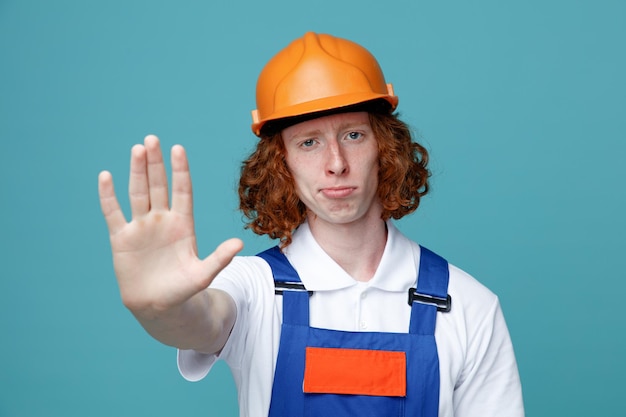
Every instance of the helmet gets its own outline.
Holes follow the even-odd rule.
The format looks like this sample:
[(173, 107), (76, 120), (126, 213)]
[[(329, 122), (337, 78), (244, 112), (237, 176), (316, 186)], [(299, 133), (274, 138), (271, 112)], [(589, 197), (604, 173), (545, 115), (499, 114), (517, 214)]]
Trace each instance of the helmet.
[(324, 34), (308, 32), (301, 38), (295, 40), (271, 59), (262, 70), (257, 82), (256, 93), (257, 109), (252, 111), (252, 130), (258, 137), (265, 123), (272, 121), (350, 106), (378, 99), (387, 100), (391, 111), (396, 108), (399, 99), (394, 95), (392, 85), (385, 82), (384, 76), (376, 59), (369, 51), (354, 42)]

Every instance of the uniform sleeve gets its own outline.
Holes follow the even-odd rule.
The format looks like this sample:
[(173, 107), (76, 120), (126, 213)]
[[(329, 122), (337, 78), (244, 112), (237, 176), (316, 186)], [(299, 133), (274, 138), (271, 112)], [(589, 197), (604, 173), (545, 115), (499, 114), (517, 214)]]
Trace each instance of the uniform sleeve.
[[(229, 294), (235, 303), (237, 316), (231, 333), (222, 351), (217, 355), (209, 355), (190, 350), (179, 350), (177, 357), (179, 373), (186, 379), (190, 381), (198, 381), (206, 377), (217, 360), (223, 360), (228, 364), (237, 382), (241, 367), (248, 368), (243, 363), (249, 363), (252, 356), (265, 354), (272, 349), (273, 332), (266, 331), (273, 325), (274, 285), (270, 268), (265, 261), (257, 257), (235, 257), (229, 266), (220, 273), (209, 287), (221, 290)], [(266, 361), (271, 366), (271, 361)]]
[[(179, 349), (177, 353), (177, 363), (179, 372), (184, 379), (192, 382), (196, 382), (206, 377), (218, 359), (224, 359), (228, 361), (229, 358), (242, 357), (232, 352), (244, 345), (238, 342), (245, 337), (242, 323), (246, 322), (246, 318), (248, 310), (247, 306), (249, 297), (244, 283), (249, 272), (247, 265), (240, 257), (236, 257), (234, 261), (212, 282), (210, 288), (219, 289), (229, 294), (235, 303), (237, 315), (234, 326), (224, 347), (219, 354), (206, 354), (191, 350), (185, 350)], [(232, 359), (228, 365), (237, 366), (236, 360)]]
[(212, 367), (217, 360), (217, 355), (213, 354), (205, 354), (191, 350), (185, 350), (179, 349), (177, 353), (177, 363), (179, 372), (184, 379), (191, 382), (196, 382), (201, 380), (206, 377)]
[(512, 343), (499, 302), (496, 297), (488, 312), (468, 336), (467, 354), (464, 365), (454, 390), (454, 405), (456, 417), (524, 417), (524, 411), (520, 379)]
[[(177, 353), (177, 363), (179, 372), (184, 379), (191, 382), (196, 382), (201, 380), (207, 376), (218, 359), (228, 358), (232, 356), (231, 352), (242, 344), (237, 342), (242, 339), (243, 326), (241, 325), (245, 320), (245, 310), (244, 305), (239, 297), (233, 297), (236, 306), (237, 316), (234, 326), (222, 351), (217, 354), (207, 354), (191, 350), (187, 350), (179, 349)], [(226, 285), (220, 285), (218, 284), (214, 287), (228, 292), (231, 296), (238, 293), (235, 291), (228, 291)]]

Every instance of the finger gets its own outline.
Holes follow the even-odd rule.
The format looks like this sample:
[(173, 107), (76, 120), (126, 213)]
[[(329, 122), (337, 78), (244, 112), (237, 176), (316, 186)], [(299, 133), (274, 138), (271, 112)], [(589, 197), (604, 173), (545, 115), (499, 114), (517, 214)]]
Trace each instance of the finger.
[(159, 141), (157, 137), (153, 135), (149, 135), (144, 139), (144, 144), (147, 154), (147, 166), (150, 206), (151, 209), (164, 210), (168, 208), (168, 191), (167, 178)]
[(126, 224), (126, 220), (116, 197), (113, 184), (112, 175), (107, 171), (102, 171), (98, 177), (98, 188), (101, 207), (110, 235), (114, 235)]
[(172, 210), (188, 216), (193, 216), (193, 198), (191, 178), (185, 149), (179, 145), (175, 145), (171, 151), (172, 177)]
[(133, 218), (144, 215), (150, 210), (150, 201), (148, 181), (146, 148), (142, 145), (135, 145), (131, 150), (130, 178), (129, 179), (129, 194), (131, 210)]
[(241, 251), (243, 247), (243, 242), (239, 239), (233, 238), (223, 242), (216, 248), (214, 252), (202, 261), (204, 282), (200, 283), (200, 288), (206, 288), (210, 283), (232, 260), (237, 253)]

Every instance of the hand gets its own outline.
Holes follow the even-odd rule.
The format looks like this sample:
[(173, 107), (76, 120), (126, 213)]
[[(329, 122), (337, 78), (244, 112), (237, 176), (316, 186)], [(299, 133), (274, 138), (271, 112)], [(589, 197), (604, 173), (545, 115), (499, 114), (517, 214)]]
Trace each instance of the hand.
[(243, 244), (239, 239), (231, 239), (224, 242), (205, 260), (198, 259), (194, 224), (191, 180), (185, 149), (178, 144), (171, 149), (172, 181), (172, 204), (169, 208), (167, 177), (157, 136), (147, 136), (143, 145), (135, 145), (131, 152), (129, 191), (132, 220), (128, 223), (121, 210), (115, 193), (111, 173), (104, 171), (99, 175), (99, 193), (101, 206), (109, 231), (115, 272), (123, 302), (139, 319), (152, 320), (179, 308), (196, 294), (206, 289), (215, 277), (242, 248)]

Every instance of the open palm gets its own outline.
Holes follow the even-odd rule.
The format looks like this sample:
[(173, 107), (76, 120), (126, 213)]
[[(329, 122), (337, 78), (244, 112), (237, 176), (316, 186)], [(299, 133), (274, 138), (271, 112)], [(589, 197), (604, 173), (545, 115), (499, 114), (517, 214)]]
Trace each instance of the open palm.
[(135, 145), (131, 152), (129, 191), (132, 219), (129, 223), (121, 210), (115, 193), (111, 173), (104, 171), (99, 175), (99, 192), (101, 206), (109, 231), (115, 271), (124, 304), (136, 315), (151, 316), (178, 307), (208, 286), (220, 270), (224, 268), (242, 247), (240, 239), (231, 239), (223, 243), (206, 259), (198, 259), (194, 227), (191, 179), (186, 154), (182, 146), (174, 146), (171, 152), (172, 174), (172, 197), (171, 208), (169, 203), (167, 178), (158, 139), (154, 136), (147, 136), (143, 145)]

